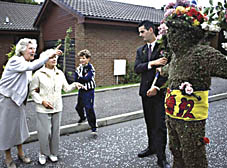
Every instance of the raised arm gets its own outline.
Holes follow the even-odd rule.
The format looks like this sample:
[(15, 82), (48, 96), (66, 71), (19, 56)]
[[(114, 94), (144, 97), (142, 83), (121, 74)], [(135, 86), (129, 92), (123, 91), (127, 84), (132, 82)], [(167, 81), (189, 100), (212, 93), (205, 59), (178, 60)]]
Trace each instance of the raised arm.
[(223, 54), (219, 51), (212, 48), (209, 48), (208, 53), (207, 53), (209, 57), (209, 65), (206, 65), (210, 67), (210, 72), (211, 76), (215, 77), (226, 78), (227, 78), (227, 56)]

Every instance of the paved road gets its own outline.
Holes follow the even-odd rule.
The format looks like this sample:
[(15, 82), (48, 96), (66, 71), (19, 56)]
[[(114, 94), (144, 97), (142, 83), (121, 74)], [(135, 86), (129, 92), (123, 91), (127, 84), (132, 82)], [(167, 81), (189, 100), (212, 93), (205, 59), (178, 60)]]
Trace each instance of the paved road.
[[(139, 89), (139, 87), (133, 87), (131, 88), (115, 90), (111, 90), (103, 92), (99, 92), (95, 94), (95, 109), (97, 116), (98, 119), (111, 116), (127, 113), (140, 110), (142, 109), (142, 105), (140, 96), (138, 95)], [(62, 125), (65, 125), (75, 123), (79, 119), (77, 114), (75, 110), (75, 105), (77, 101), (77, 95), (73, 95), (75, 96), (63, 97), (63, 104), (64, 106), (62, 118)], [(209, 94), (212, 95), (227, 92), (227, 80), (219, 78), (213, 78), (212, 81), (211, 89)], [(29, 102), (27, 105), (27, 119), (29, 127), (30, 132), (35, 131), (36, 129), (36, 124), (35, 126), (36, 120), (36, 115), (34, 106), (34, 102)]]
[[(28, 165), (23, 164), (19, 164), (19, 162), (16, 158), (16, 148), (13, 149), (13, 156), (20, 168), (43, 168), (41, 167), (50, 168), (157, 168), (156, 161), (156, 157), (154, 156), (142, 159), (137, 157), (138, 152), (146, 147), (147, 142), (145, 124), (143, 118), (105, 127), (99, 128), (99, 136), (95, 139), (90, 136), (90, 131), (83, 132), (61, 137), (60, 149), (59, 154), (60, 159), (58, 163), (53, 164), (49, 162), (45, 166), (41, 166), (37, 163), (39, 148), (38, 142), (29, 143), (24, 145), (25, 153), (32, 157), (32, 164)], [(209, 115), (206, 128), (207, 136), (210, 140), (210, 144), (207, 145), (207, 149), (209, 164), (209, 168), (227, 168), (227, 119), (226, 115), (227, 107), (227, 99), (219, 101), (213, 102), (210, 104)], [(0, 156), (0, 168), (4, 167), (3, 160), (3, 155), (1, 151)], [(167, 148), (167, 159), (172, 163), (172, 156)]]
[[(113, 90), (106, 91), (102, 92), (99, 92), (95, 94), (95, 108), (96, 114), (98, 119), (101, 118), (117, 115), (140, 110), (142, 109), (141, 99), (138, 95), (138, 87), (132, 87), (132, 88)], [(64, 106), (62, 118), (62, 125), (65, 125), (75, 123), (79, 118), (75, 110), (75, 105), (77, 101), (77, 95), (73, 95), (75, 96), (63, 97), (63, 104)], [(33, 123), (36, 123), (36, 115), (34, 106), (34, 102), (31, 102), (27, 104), (27, 119), (30, 131), (34, 131), (36, 129), (36, 125)]]

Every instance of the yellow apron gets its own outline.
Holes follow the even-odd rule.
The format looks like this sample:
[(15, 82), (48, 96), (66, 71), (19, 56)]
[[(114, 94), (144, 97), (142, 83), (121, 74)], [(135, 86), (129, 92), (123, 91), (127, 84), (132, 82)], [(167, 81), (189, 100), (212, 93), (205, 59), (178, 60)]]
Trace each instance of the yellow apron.
[(180, 90), (173, 90), (167, 89), (167, 93), (165, 99), (165, 108), (166, 114), (172, 118), (181, 119), (181, 120), (190, 121), (202, 120), (207, 119), (208, 115), (208, 106), (209, 108), (208, 99), (208, 91), (198, 91), (192, 92), (196, 95), (201, 97), (201, 98), (200, 102), (196, 97), (192, 96), (184, 95), (183, 96)]

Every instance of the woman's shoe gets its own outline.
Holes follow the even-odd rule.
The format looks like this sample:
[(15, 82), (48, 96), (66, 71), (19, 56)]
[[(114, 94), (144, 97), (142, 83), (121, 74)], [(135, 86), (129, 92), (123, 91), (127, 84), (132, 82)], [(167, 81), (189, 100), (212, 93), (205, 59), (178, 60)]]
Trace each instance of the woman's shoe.
[(22, 162), (27, 164), (31, 163), (31, 159), (30, 158), (25, 156), (26, 155), (20, 156), (18, 154), (18, 159), (22, 161)]
[(16, 168), (16, 165), (13, 161), (12, 159), (10, 162), (5, 162), (5, 163), (7, 167), (8, 168)]
[(52, 162), (57, 162), (58, 161), (58, 157), (54, 155), (51, 154), (49, 157), (49, 158), (51, 161)]
[(39, 154), (39, 163), (42, 165), (46, 164), (46, 156), (40, 153)]

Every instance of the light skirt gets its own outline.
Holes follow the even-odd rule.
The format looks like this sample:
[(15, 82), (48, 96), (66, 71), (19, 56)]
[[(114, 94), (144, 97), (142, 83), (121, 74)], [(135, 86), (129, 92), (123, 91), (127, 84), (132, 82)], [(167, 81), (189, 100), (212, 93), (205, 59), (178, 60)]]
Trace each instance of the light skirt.
[(17, 106), (11, 99), (4, 96), (0, 94), (0, 150), (6, 150), (16, 145), (22, 144), (29, 136), (29, 132), (27, 124), (25, 112), (25, 107), (23, 103), (21, 106)]

